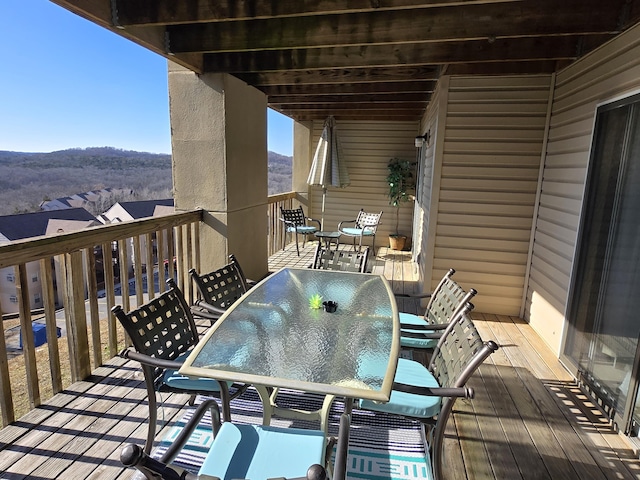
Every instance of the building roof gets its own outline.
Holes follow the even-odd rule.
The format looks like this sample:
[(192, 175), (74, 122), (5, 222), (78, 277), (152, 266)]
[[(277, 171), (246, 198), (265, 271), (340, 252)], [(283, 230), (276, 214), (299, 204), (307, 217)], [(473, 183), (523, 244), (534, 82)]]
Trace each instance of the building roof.
[(86, 204), (96, 202), (103, 198), (108, 198), (121, 193), (132, 193), (132, 191), (128, 189), (105, 188), (77, 194), (70, 196), (57, 198), (52, 200), (44, 201), (40, 204), (40, 209), (46, 211), (73, 208), (79, 208), (85, 206)]
[[(121, 207), (130, 214), (133, 219), (145, 218), (160, 214), (165, 214), (173, 212), (174, 203), (173, 199), (161, 199), (159, 200), (131, 201), (132, 202), (117, 202)], [(166, 208), (157, 208), (160, 207), (171, 207), (170, 211)]]
[[(67, 208), (69, 209), (56, 210), (12, 215), (0, 216), (0, 234), (11, 241), (40, 236), (61, 231), (72, 231), (77, 230), (98, 224), (95, 217), (83, 208)], [(55, 232), (50, 231), (55, 227)]]

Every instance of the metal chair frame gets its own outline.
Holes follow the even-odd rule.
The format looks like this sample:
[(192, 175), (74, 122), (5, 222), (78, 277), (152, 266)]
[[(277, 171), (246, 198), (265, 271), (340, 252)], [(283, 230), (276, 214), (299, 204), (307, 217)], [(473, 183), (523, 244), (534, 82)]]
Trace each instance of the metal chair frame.
[(230, 263), (214, 271), (204, 274), (200, 274), (193, 268), (188, 271), (196, 286), (198, 293), (198, 298), (191, 307), (191, 314), (209, 319), (213, 323), (237, 300), (248, 290), (248, 283), (234, 255), (229, 255)]
[[(380, 224), (380, 219), (383, 213), (381, 210), (379, 213), (368, 213), (361, 209), (358, 213), (356, 219), (352, 220), (344, 220), (338, 223), (338, 229), (341, 234), (352, 237), (353, 239), (353, 249), (356, 250), (356, 237), (358, 240), (358, 246), (357, 251), (361, 251), (362, 245), (363, 237), (367, 236), (372, 236), (372, 252), (375, 256), (375, 239), (377, 228)], [(359, 230), (357, 234), (345, 232), (346, 225), (348, 225), (353, 223), (353, 227), (347, 227)]]
[(318, 243), (314, 256), (314, 261), (310, 268), (317, 269), (347, 271), (366, 273), (369, 251), (369, 246), (360, 252), (348, 252), (336, 250), (332, 250), (324, 247)]
[(242, 385), (231, 396), (227, 382), (218, 382), (219, 391), (171, 388), (163, 382), (163, 376), (166, 370), (177, 370), (183, 365), (179, 358), (197, 344), (199, 338), (197, 328), (188, 306), (180, 290), (173, 279), (167, 279), (168, 291), (126, 314), (120, 305), (112, 307), (112, 312), (122, 325), (130, 338), (133, 346), (122, 351), (119, 356), (140, 362), (148, 395), (149, 419), (147, 436), (144, 451), (150, 453), (155, 435), (158, 405), (156, 392), (171, 392), (191, 394), (193, 400), (197, 394), (209, 396), (219, 393), (222, 403), (224, 421), (230, 421), (230, 400), (241, 394), (247, 387)]
[[(305, 215), (302, 205), (296, 209), (285, 209), (280, 206), (281, 216), (280, 220), (285, 224), (285, 234), (283, 237), (283, 250), (285, 249), (286, 243), (286, 233), (291, 233), (295, 234), (296, 249), (298, 256), (300, 255), (299, 248), (298, 235), (303, 235), (303, 249), (306, 242), (306, 236), (321, 230), (321, 223), (319, 220), (308, 217)], [(317, 228), (313, 226), (309, 226), (307, 222), (313, 222), (318, 224)]]

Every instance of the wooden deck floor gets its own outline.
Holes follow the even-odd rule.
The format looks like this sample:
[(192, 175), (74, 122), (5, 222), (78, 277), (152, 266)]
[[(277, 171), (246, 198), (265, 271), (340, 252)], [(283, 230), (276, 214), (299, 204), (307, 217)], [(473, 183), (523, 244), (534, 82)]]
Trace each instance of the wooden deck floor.
[[(476, 393), (474, 400), (457, 402), (447, 437), (445, 465), (448, 479), (554, 479), (640, 479), (640, 462), (626, 441), (616, 433), (594, 405), (581, 393), (565, 370), (544, 343), (525, 322), (518, 318), (475, 313), (474, 317), (484, 338), (495, 340), (501, 347), (470, 381)], [(146, 430), (146, 401), (140, 373), (135, 364), (115, 358), (94, 372), (90, 378), (76, 384), (0, 432), (0, 479), (131, 479), (134, 472), (121, 468), (118, 454), (123, 444), (132, 441), (142, 443)], [(415, 285), (408, 254), (388, 251), (382, 248), (372, 266), (375, 271), (383, 272), (391, 282), (395, 291), (414, 290)], [(187, 400), (186, 395), (165, 395), (163, 417), (166, 426), (176, 420)], [(314, 247), (312, 242), (298, 260), (303, 264)], [(399, 305), (406, 310), (417, 309), (418, 305)], [(273, 266), (279, 265), (280, 258), (273, 258)], [(292, 256), (288, 248), (284, 255)]]

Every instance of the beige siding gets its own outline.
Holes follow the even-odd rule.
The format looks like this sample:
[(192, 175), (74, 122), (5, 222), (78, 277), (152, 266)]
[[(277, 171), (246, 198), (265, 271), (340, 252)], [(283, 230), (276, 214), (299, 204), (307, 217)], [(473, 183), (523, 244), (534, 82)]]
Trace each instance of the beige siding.
[(585, 181), (590, 152), (596, 109), (598, 105), (638, 92), (640, 88), (640, 28), (636, 27), (557, 74), (538, 218), (534, 236), (534, 244), (530, 276), (525, 305), (525, 317), (547, 342), (555, 352), (560, 353), (567, 301)]
[[(337, 121), (336, 125), (343, 152), (343, 158), (347, 163), (351, 184), (344, 189), (328, 187), (327, 191), (324, 216), (325, 230), (336, 230), (339, 221), (355, 219), (358, 211), (362, 208), (369, 212), (383, 211), (382, 224), (376, 236), (376, 246), (388, 246), (388, 236), (395, 228), (395, 212), (393, 207), (389, 206), (387, 194), (388, 187), (385, 181), (388, 161), (395, 156), (413, 161), (416, 157), (414, 139), (418, 132), (418, 122), (345, 122)], [(413, 215), (413, 203), (400, 207), (399, 231), (410, 237)], [(311, 217), (321, 219), (322, 193), (321, 187), (311, 187)], [(315, 153), (315, 149), (323, 127), (323, 122), (313, 122), (311, 157)], [(349, 241), (343, 237), (341, 241)]]
[(518, 316), (522, 304), (541, 161), (551, 84), (551, 76), (513, 77), (450, 77), (447, 94), (446, 117), (437, 134), (442, 137), (441, 152), (436, 153), (436, 162), (440, 162), (437, 218), (430, 216), (429, 230), (434, 239), (432, 249), (423, 249), (423, 255), (432, 255), (431, 285), (435, 284), (450, 267), (456, 269), (456, 279), (467, 288), (474, 287), (480, 292), (474, 300), (477, 311)]

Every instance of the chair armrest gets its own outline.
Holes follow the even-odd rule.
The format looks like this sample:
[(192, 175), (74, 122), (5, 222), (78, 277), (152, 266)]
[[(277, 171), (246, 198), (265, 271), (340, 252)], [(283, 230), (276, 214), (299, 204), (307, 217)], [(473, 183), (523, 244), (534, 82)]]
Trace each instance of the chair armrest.
[(445, 330), (449, 325), (448, 323), (444, 324), (431, 324), (419, 325), (403, 323), (401, 321), (400, 325), (401, 329), (419, 331), (436, 331)]
[(356, 223), (356, 219), (352, 219), (354, 220), (346, 220), (339, 222), (338, 227), (339, 231), (341, 229), (343, 224), (347, 223), (351, 223), (355, 224)]
[(426, 293), (394, 293), (394, 296), (400, 298), (428, 298), (432, 296), (432, 292), (428, 292)]
[(120, 352), (119, 356), (128, 359), (136, 361), (142, 364), (157, 368), (161, 368), (177, 370), (182, 366), (182, 362), (178, 362), (170, 360), (162, 359), (153, 357), (140, 353), (129, 348), (128, 348)]
[(317, 223), (318, 227), (319, 232), (322, 228), (321, 223), (319, 220), (309, 217), (306, 218), (307, 221)]
[(411, 331), (401, 330), (401, 338), (405, 338), (431, 339), (438, 340), (442, 337), (442, 332), (438, 333), (432, 332), (425, 332)]
[(194, 301), (194, 306), (200, 307), (204, 309), (210, 313), (218, 316), (218, 318), (227, 311), (227, 310), (210, 304), (201, 299)]
[(428, 387), (405, 384), (394, 382), (392, 388), (394, 390), (401, 392), (419, 395), (430, 396), (448, 397), (467, 398), (474, 398), (474, 390), (469, 387)]

